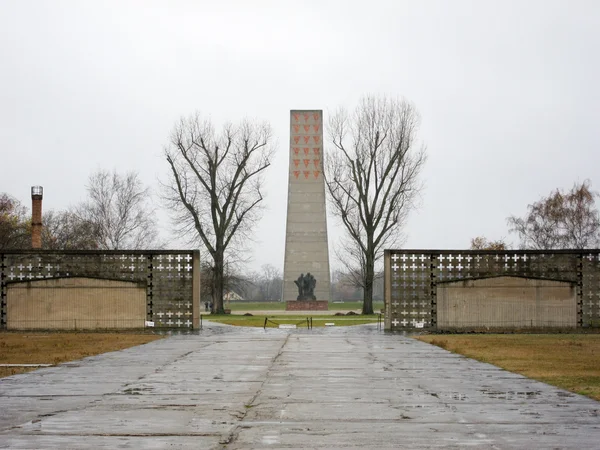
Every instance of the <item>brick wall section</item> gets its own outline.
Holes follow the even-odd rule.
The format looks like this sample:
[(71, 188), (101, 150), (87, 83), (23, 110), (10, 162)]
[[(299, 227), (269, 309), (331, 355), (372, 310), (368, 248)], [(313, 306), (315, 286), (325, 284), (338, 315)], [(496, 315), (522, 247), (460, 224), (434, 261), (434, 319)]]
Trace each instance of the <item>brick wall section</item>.
[(328, 301), (320, 301), (286, 301), (286, 311), (328, 311)]
[(518, 277), (503, 276), (492, 278), (441, 283), (437, 284), (437, 330), (469, 328), (502, 328), (508, 326), (521, 328), (528, 327), (577, 327), (577, 307), (576, 288), (575, 283)]
[(7, 329), (111, 329), (144, 328), (146, 316), (146, 286), (131, 282), (78, 277), (71, 278), (30, 280), (26, 282), (10, 283), (7, 289)]
[(34, 249), (40, 249), (42, 245), (41, 235), (42, 231), (42, 195), (32, 195), (32, 238), (31, 247)]

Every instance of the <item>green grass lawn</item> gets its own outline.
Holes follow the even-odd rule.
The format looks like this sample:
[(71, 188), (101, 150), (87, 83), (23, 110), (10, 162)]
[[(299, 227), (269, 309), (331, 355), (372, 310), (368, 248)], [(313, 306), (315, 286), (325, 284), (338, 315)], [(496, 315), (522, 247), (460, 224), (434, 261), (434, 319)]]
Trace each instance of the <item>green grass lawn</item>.
[[(285, 310), (286, 302), (230, 302), (229, 307), (233, 312), (238, 311), (256, 311), (254, 310), (272, 311)], [(362, 301), (350, 302), (339, 303), (329, 302), (329, 310), (335, 310), (345, 311), (354, 310), (358, 310), (362, 309)], [(380, 311), (383, 307), (383, 302), (374, 302), (373, 307), (376, 312)]]
[[(329, 302), (329, 310), (361, 310), (363, 305), (362, 300), (357, 302), (347, 302), (339, 303)], [(373, 302), (373, 308), (374, 312), (379, 312), (383, 307), (383, 302)]]
[[(238, 326), (259, 327), (263, 327), (265, 323), (265, 318), (268, 318), (267, 327), (272, 328), (276, 328), (281, 324), (295, 324), (300, 328), (307, 327), (307, 315), (271, 315), (267, 316), (261, 315), (249, 316), (230, 314), (225, 315), (211, 315), (203, 317), (203, 320)], [(378, 315), (373, 315), (338, 316), (326, 315), (312, 315), (312, 323), (313, 327), (324, 327), (326, 323), (333, 323), (337, 326), (348, 326), (372, 323), (377, 323)]]

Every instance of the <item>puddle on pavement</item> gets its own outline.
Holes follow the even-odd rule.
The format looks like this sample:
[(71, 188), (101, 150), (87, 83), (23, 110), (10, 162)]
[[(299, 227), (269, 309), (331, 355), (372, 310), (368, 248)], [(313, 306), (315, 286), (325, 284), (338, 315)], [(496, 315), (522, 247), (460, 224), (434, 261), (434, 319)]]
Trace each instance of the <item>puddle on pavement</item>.
[(425, 393), (433, 397), (445, 400), (452, 400), (465, 401), (469, 398), (466, 394), (458, 392), (427, 392)]
[(489, 390), (486, 389), (479, 391), (484, 395), (494, 399), (509, 400), (514, 400), (535, 399), (541, 395), (541, 391), (503, 391)]
[(574, 394), (567, 392), (559, 392), (556, 394), (560, 397), (568, 398), (569, 397), (574, 397)]

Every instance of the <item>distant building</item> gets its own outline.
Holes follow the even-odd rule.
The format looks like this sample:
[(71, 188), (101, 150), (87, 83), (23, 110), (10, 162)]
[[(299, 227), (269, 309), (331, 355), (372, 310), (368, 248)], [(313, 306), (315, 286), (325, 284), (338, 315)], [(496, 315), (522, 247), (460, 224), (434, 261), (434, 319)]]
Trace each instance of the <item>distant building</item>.
[(245, 299), (235, 292), (230, 290), (226, 290), (223, 297), (224, 301), (242, 301)]

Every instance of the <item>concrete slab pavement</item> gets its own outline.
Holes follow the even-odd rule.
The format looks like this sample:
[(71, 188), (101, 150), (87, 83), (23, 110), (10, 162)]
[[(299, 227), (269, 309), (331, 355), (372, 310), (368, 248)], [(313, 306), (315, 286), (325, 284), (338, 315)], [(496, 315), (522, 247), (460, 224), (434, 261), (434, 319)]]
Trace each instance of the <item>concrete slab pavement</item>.
[(93, 357), (0, 380), (0, 448), (96, 448), (179, 449), (195, 448), (232, 449), (297, 448), (471, 448), (484, 449), (600, 448), (600, 403), (402, 336), (382, 333), (374, 325), (306, 330), (255, 329), (239, 328), (205, 322), (205, 329), (196, 334), (179, 335), (134, 348)]

